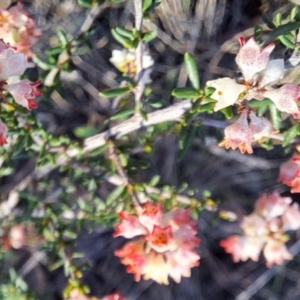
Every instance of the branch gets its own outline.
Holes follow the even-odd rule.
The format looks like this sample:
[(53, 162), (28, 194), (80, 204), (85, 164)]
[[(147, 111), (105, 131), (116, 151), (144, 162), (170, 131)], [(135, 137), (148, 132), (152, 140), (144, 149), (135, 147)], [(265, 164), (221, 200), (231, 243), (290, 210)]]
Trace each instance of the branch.
[[(152, 193), (159, 194), (162, 198), (167, 199), (174, 195), (170, 193), (154, 187), (145, 185), (145, 192), (148, 194)], [(122, 178), (118, 176), (114, 175), (107, 175), (105, 178), (106, 181), (116, 186), (119, 186), (125, 183), (126, 184)], [(175, 199), (179, 202), (186, 205), (190, 204), (193, 199), (185, 196), (179, 195), (175, 195)], [(142, 199), (141, 203), (148, 200), (148, 197), (143, 193), (138, 193), (139, 195), (139, 199)]]
[(131, 196), (133, 201), (136, 206), (140, 207), (141, 204), (139, 200), (138, 196), (135, 191), (134, 187), (131, 181), (123, 168), (119, 157), (117, 153), (114, 145), (109, 145), (109, 157), (115, 165), (117, 171), (121, 177), (121, 178), (123, 182), (127, 187), (128, 191)]
[[(26, 175), (12, 185), (10, 184), (4, 185), (0, 187), (0, 193), (5, 194), (15, 191), (19, 191), (24, 189), (29, 181), (42, 178), (58, 167), (66, 164), (70, 159), (75, 157), (80, 153), (85, 154), (98, 148), (106, 144), (109, 139), (116, 139), (135, 131), (144, 128), (165, 122), (172, 121), (176, 121), (180, 119), (182, 115), (192, 107), (192, 100), (185, 100), (165, 108), (147, 115), (147, 120), (145, 120), (140, 116), (135, 116), (115, 126), (104, 132), (91, 137), (84, 140), (84, 144), (83, 149), (70, 149), (58, 155), (55, 165), (45, 166), (40, 166), (34, 170), (34, 166), (30, 168), (30, 172), (26, 172)], [(59, 148), (58, 151), (64, 151), (63, 148)]]
[[(137, 83), (137, 85), (134, 92), (135, 96), (135, 103), (136, 115), (139, 115), (140, 108), (142, 107), (142, 100), (143, 94), (145, 87), (143, 72), (143, 42), (144, 41), (140, 40), (136, 49), (135, 50), (136, 73), (135, 79)], [(139, 32), (140, 32), (142, 28), (143, 18), (142, 1), (140, 0), (134, 0), (135, 20), (135, 29)]]

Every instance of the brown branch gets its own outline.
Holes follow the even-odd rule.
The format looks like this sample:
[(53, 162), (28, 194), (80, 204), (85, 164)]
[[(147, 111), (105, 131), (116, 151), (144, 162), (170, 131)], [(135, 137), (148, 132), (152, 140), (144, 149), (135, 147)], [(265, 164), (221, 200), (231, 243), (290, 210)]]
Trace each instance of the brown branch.
[(135, 205), (140, 206), (140, 202), (135, 190), (134, 186), (126, 173), (122, 165), (119, 157), (116, 151), (116, 149), (115, 147), (111, 142), (108, 149), (109, 158), (111, 159), (115, 166), (117, 170), (117, 171), (121, 177), (123, 182), (127, 187), (129, 194), (130, 194)]

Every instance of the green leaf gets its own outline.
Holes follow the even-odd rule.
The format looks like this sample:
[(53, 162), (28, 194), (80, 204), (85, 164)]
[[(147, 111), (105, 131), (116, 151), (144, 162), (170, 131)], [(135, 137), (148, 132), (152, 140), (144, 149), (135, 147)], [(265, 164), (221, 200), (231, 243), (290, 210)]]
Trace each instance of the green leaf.
[(134, 88), (131, 86), (127, 86), (125, 87), (115, 88), (100, 92), (99, 91), (99, 95), (108, 98), (113, 98), (119, 96), (121, 96), (131, 91)]
[(254, 99), (248, 102), (249, 107), (254, 108), (266, 107), (273, 104), (274, 103), (270, 100), (266, 98), (267, 99), (260, 100), (256, 100)]
[(115, 30), (116, 33), (124, 37), (128, 37), (127, 38), (131, 39), (133, 38), (132, 31), (130, 30), (125, 29), (120, 27), (116, 27)]
[(269, 104), (269, 109), (272, 123), (274, 128), (278, 130), (280, 129), (281, 125), (281, 123), (280, 114), (275, 105), (276, 104), (271, 104), (270, 106)]
[(148, 9), (150, 8), (152, 4), (152, 0), (143, 0), (143, 7), (142, 5), (143, 11), (149, 10)]
[(110, 0), (111, 3), (118, 4), (123, 2), (126, 0)]
[(282, 13), (278, 13), (275, 15), (275, 19), (274, 22), (276, 26), (280, 26), (282, 23)]
[(107, 197), (106, 199), (106, 203), (109, 205), (113, 203), (122, 193), (126, 188), (126, 186), (124, 185), (123, 185), (116, 187)]
[(180, 151), (179, 152), (178, 159), (179, 161), (182, 160), (182, 159), (190, 148), (195, 137), (198, 127), (199, 126), (190, 126), (192, 127), (187, 130), (184, 130), (179, 138), (179, 147)]
[(284, 133), (284, 139), (282, 143), (283, 148), (284, 147), (288, 146), (293, 139), (298, 135), (298, 133), (300, 126), (297, 124), (293, 126)]
[(200, 84), (199, 75), (195, 58), (189, 53), (185, 53), (184, 56), (184, 61), (186, 70), (189, 78), (191, 82), (193, 87), (198, 90), (200, 89)]
[(199, 91), (193, 88), (177, 88), (172, 91), (172, 94), (174, 97), (181, 98), (196, 99), (200, 97), (200, 95)]
[(147, 43), (151, 41), (155, 38), (156, 38), (157, 34), (158, 34), (157, 30), (154, 30), (143, 34), (142, 40), (146, 43)]
[(293, 21), (294, 21), (294, 20), (298, 14), (299, 12), (299, 7), (297, 6), (293, 8), (290, 13), (290, 20)]
[(147, 102), (151, 107), (156, 108), (161, 108), (163, 105), (164, 104), (160, 101), (162, 100), (154, 99), (148, 99)]
[(272, 40), (274, 40), (278, 37), (286, 34), (292, 32), (290, 31), (296, 30), (300, 28), (300, 22), (290, 22), (288, 23), (287, 23), (278, 27), (268, 34), (268, 40), (274, 41)]
[(281, 35), (283, 36), (279, 36), (279, 39), (283, 45), (284, 45), (288, 48), (291, 49), (295, 49), (296, 45), (295, 47), (295, 38), (293, 37), (292, 41), (288, 35)]
[(117, 32), (116, 29), (112, 29), (111, 31), (114, 38), (121, 44), (126, 48), (135, 48), (134, 45), (133, 40), (132, 42), (129, 38), (125, 37)]
[(77, 138), (86, 138), (94, 135), (98, 133), (98, 129), (95, 128), (90, 126), (85, 126), (79, 126), (73, 130), (74, 133)]
[(154, 175), (150, 181), (149, 184), (149, 186), (155, 186), (159, 183), (160, 177), (159, 175)]
[(199, 113), (204, 112), (212, 113), (215, 105), (215, 103), (208, 103), (206, 104), (205, 104), (199, 107), (198, 110)]
[(36, 55), (34, 55), (32, 59), (33, 59), (34, 63), (42, 69), (46, 71), (53, 69), (56, 65), (56, 62), (55, 64), (51, 63), (48, 62), (40, 58)]
[(92, 0), (77, 0), (78, 5), (82, 6), (80, 7), (88, 8), (92, 7), (94, 1)]
[(68, 40), (66, 32), (60, 29), (57, 31), (57, 35), (60, 42), (63, 47), (64, 47), (68, 44)]
[(213, 87), (205, 86), (204, 91), (205, 96), (209, 97), (210, 96), (214, 93), (216, 89)]
[(227, 107), (226, 107), (220, 110), (221, 114), (222, 112), (223, 114), (226, 118), (227, 119), (231, 119), (233, 116), (233, 112), (231, 107), (229, 106)]
[(270, 29), (275, 29), (276, 27), (274, 23), (272, 21), (267, 15), (263, 13), (262, 15), (262, 19)]
[(110, 117), (110, 120), (116, 120), (121, 118), (126, 117), (133, 114), (135, 110), (131, 108), (129, 109), (124, 109), (120, 110), (114, 114), (114, 115)]

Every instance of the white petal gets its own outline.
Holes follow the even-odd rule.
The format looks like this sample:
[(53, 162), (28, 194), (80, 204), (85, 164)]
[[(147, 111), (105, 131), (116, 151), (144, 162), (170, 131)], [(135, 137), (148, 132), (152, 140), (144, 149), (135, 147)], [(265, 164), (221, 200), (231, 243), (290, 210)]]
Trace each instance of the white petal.
[(240, 94), (244, 92), (247, 88), (243, 85), (236, 83), (236, 81), (230, 78), (226, 77), (225, 78), (221, 78), (216, 80), (208, 81), (206, 86), (213, 87), (217, 90), (212, 94), (211, 98), (212, 98), (218, 101), (215, 106), (214, 110), (217, 111), (221, 109), (234, 104), (238, 99)]
[(282, 59), (275, 59), (277, 60), (273, 60), (269, 61), (265, 69), (260, 74), (259, 86), (262, 87), (276, 83), (283, 75), (284, 73), (284, 60)]

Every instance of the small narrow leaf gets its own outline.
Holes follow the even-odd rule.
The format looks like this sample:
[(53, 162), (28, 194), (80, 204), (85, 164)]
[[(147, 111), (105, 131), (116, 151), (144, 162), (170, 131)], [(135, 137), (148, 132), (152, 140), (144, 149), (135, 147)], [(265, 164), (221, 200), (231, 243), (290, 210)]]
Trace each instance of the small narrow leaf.
[(177, 88), (172, 91), (172, 95), (175, 97), (181, 98), (196, 99), (200, 97), (200, 95), (199, 91), (193, 88)]
[(122, 193), (125, 190), (126, 186), (122, 185), (117, 187), (107, 196), (106, 202), (108, 205), (112, 204)]
[(57, 35), (60, 42), (62, 46), (66, 46), (68, 44), (68, 40), (66, 32), (60, 29), (60, 30), (57, 31)]
[(134, 43), (129, 38), (125, 37), (117, 32), (116, 29), (112, 29), (111, 31), (114, 38), (121, 44), (126, 48), (134, 48)]
[(248, 102), (249, 107), (254, 108), (258, 108), (268, 106), (273, 104), (273, 102), (272, 101), (268, 99), (264, 99), (260, 101), (258, 100), (252, 99), (254, 100), (252, 100)]
[(132, 89), (132, 87), (130, 86), (126, 86), (128, 87), (115, 88), (100, 92), (99, 91), (99, 95), (108, 98), (113, 98), (119, 96), (121, 96), (131, 91)]
[(92, 7), (93, 3), (93, 0), (78, 0), (77, 2), (81, 7), (88, 8)]
[(299, 127), (299, 125), (297, 124), (293, 126), (284, 133), (284, 139), (282, 145), (284, 147), (288, 146), (293, 139), (298, 135)]
[(233, 116), (233, 112), (231, 107), (226, 107), (222, 109), (221, 108), (220, 112), (223, 113), (226, 118), (227, 119), (231, 119)]
[(89, 126), (80, 126), (76, 128), (75, 127), (74, 133), (76, 137), (81, 138), (86, 138), (94, 135), (98, 133), (98, 130), (96, 128)]
[(188, 76), (194, 88), (199, 90), (200, 88), (200, 84), (199, 75), (195, 58), (189, 53), (185, 53), (184, 55), (184, 59), (185, 67), (187, 71)]
[(114, 115), (110, 117), (110, 120), (116, 120), (121, 118), (126, 117), (133, 114), (135, 110), (133, 109), (124, 109), (120, 110), (114, 114)]
[(131, 39), (133, 38), (132, 32), (131, 30), (127, 30), (123, 28), (119, 27), (116, 27), (115, 29), (116, 33), (117, 33), (122, 36)]
[(151, 41), (155, 38), (156, 38), (157, 34), (158, 34), (157, 30), (153, 30), (153, 31), (148, 32), (144, 34), (142, 40), (147, 43)]
[(274, 104), (270, 104), (272, 105), (269, 105), (269, 109), (272, 123), (274, 128), (275, 129), (279, 130), (280, 128), (281, 122), (279, 114), (279, 112)]
[(152, 4), (152, 0), (143, 0), (143, 6), (142, 7), (143, 11), (147, 11), (151, 6)]
[(283, 45), (284, 45), (288, 48), (291, 49), (295, 49), (295, 39), (292, 41), (289, 37), (288, 39), (287, 35), (281, 35), (283, 36), (279, 36), (279, 39)]

